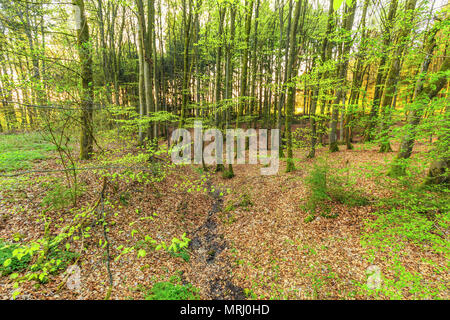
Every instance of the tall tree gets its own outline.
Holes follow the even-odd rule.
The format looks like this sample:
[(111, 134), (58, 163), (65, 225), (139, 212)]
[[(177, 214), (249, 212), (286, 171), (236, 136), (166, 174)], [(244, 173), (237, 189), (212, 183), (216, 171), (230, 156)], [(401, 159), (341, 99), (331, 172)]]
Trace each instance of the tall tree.
[(374, 136), (374, 130), (378, 116), (380, 100), (383, 90), (385, 80), (387, 59), (387, 50), (390, 45), (392, 37), (392, 32), (395, 20), (397, 14), (398, 0), (391, 0), (388, 13), (384, 25), (384, 30), (382, 36), (382, 46), (380, 63), (379, 64), (376, 78), (374, 95), (365, 134), (365, 141), (371, 141)]
[(183, 0), (183, 11), (184, 33), (184, 41), (183, 64), (183, 72), (182, 95), (182, 103), (180, 121), (180, 128), (184, 125), (185, 122), (187, 105), (189, 101), (189, 54), (190, 38), (190, 33), (192, 18), (192, 0), (188, 0), (188, 4), (185, 0)]
[(349, 59), (349, 55), (352, 44), (351, 32), (353, 24), (356, 8), (356, 0), (352, 0), (350, 7), (345, 2), (346, 13), (343, 19), (343, 28), (345, 31), (343, 46), (339, 59), (338, 72), (338, 86), (335, 99), (332, 108), (332, 114), (330, 136), (329, 138), (330, 142), (329, 148), (331, 152), (339, 151), (337, 139), (337, 124), (339, 116), (340, 106), (341, 101), (343, 100), (346, 94), (345, 84), (346, 80)]
[(93, 142), (94, 138), (93, 133), (93, 105), (94, 99), (93, 82), (92, 59), (91, 41), (90, 40), (89, 31), (86, 17), (84, 0), (74, 0), (73, 4), (78, 8), (76, 11), (78, 20), (77, 31), (77, 46), (81, 67), (81, 83), (82, 87), (81, 100), (81, 129), (80, 152), (80, 159), (90, 159), (93, 152)]
[(382, 115), (381, 120), (380, 137), (382, 137), (380, 144), (380, 152), (387, 152), (392, 151), (388, 136), (389, 136), (388, 131), (390, 125), (393, 99), (397, 89), (397, 84), (399, 80), (399, 76), (401, 67), (401, 61), (409, 36), (415, 16), (415, 7), (418, 0), (407, 0), (405, 7), (405, 14), (398, 37), (397, 43), (393, 53), (388, 74), (387, 75), (384, 87), (383, 94), (380, 105)]
[(360, 41), (358, 49), (356, 55), (356, 65), (355, 69), (353, 73), (353, 77), (349, 100), (348, 108), (345, 113), (345, 127), (344, 132), (347, 149), (353, 149), (352, 142), (352, 125), (353, 119), (355, 112), (358, 107), (358, 103), (360, 91), (362, 84), (365, 71), (366, 50), (367, 46), (366, 22), (366, 18), (368, 6), (370, 1), (366, 0), (364, 2), (363, 9), (360, 26)]
[[(226, 109), (226, 125), (227, 129), (230, 128), (231, 113), (230, 110), (234, 103), (233, 100), (233, 57), (235, 34), (236, 5), (233, 1), (230, 5), (229, 34), (230, 34), (229, 39), (226, 46), (226, 77), (225, 84), (226, 82), (225, 98), (228, 105)], [(226, 174), (230, 178), (234, 176), (233, 168), (230, 160)], [(234, 147), (234, 140), (233, 142), (233, 149)]]
[[(316, 111), (317, 103), (319, 94), (320, 86), (320, 81), (324, 74), (323, 72), (317, 72), (317, 84), (318, 85), (314, 86), (310, 110), (310, 117), (311, 139), (311, 143), (310, 150), (307, 157), (312, 159), (315, 155), (315, 151), (317, 140), (317, 134)], [(331, 34), (333, 21), (333, 0), (329, 0), (329, 6), (327, 20), (326, 33), (323, 37), (321, 46), (320, 61), (322, 64), (326, 62), (327, 58), (327, 52), (329, 44), (328, 38)]]
[(294, 111), (295, 98), (296, 86), (294, 80), (294, 78), (296, 75), (295, 67), (297, 58), (297, 50), (296, 39), (297, 29), (300, 17), (301, 6), (302, 0), (297, 0), (295, 5), (294, 16), (293, 18), (291, 32), (289, 36), (290, 40), (290, 44), (289, 59), (286, 67), (287, 69), (287, 76), (286, 85), (288, 86), (287, 93), (286, 118), (285, 122), (285, 126), (287, 142), (287, 161), (286, 172), (290, 172), (295, 170), (295, 165), (293, 159), (292, 139), (292, 135), (291, 128), (292, 118)]
[(240, 119), (243, 115), (244, 107), (246, 103), (247, 87), (248, 65), (249, 46), (250, 38), (251, 26), (253, 7), (253, 0), (245, 0), (245, 4), (244, 8), (245, 14), (245, 21), (244, 42), (245, 44), (242, 57), (241, 80), (240, 89), (238, 111), (236, 122), (236, 127), (239, 127), (239, 123)]

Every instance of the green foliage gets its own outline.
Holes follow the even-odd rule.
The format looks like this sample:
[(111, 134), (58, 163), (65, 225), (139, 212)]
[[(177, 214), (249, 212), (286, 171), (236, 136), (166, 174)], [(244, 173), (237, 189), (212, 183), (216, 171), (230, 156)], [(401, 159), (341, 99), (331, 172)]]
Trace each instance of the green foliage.
[(327, 175), (329, 172), (329, 167), (326, 165), (319, 165), (315, 164), (312, 170), (307, 178), (306, 177), (305, 183), (309, 186), (310, 194), (306, 205), (306, 209), (311, 212), (315, 213), (317, 209), (322, 206), (324, 202), (330, 200), (330, 196), (328, 195), (327, 180)]
[(224, 212), (230, 212), (235, 210), (235, 206), (234, 206), (233, 202), (230, 201), (230, 203), (229, 201), (224, 209)]
[(163, 241), (158, 245), (156, 246), (156, 250), (160, 250), (162, 248), (166, 250), (171, 251), (175, 253), (182, 249), (186, 249), (188, 246), (191, 239), (190, 239), (186, 237), (186, 233), (184, 233), (181, 238), (181, 240), (175, 237), (172, 240), (170, 246), (166, 246), (168, 245)]
[[(336, 173), (331, 171), (327, 163), (320, 161), (314, 164), (314, 166), (309, 175), (306, 177), (305, 182), (309, 189), (310, 193), (307, 201), (304, 207), (305, 210), (314, 214), (318, 213), (318, 210), (324, 217), (336, 217), (327, 213), (331, 210), (330, 203), (332, 201), (344, 204), (350, 206), (362, 206), (366, 205), (370, 202), (362, 193), (362, 192), (354, 188), (354, 183), (351, 182), (348, 175), (344, 178)], [(311, 221), (311, 218), (307, 218), (309, 221), (304, 221), (307, 222)]]
[(83, 194), (83, 188), (78, 185), (76, 191), (74, 188), (70, 188), (60, 183), (56, 183), (51, 186), (51, 190), (48, 191), (42, 200), (41, 205), (53, 209), (61, 209), (66, 207), (70, 205), (77, 198)]
[(168, 252), (172, 255), (171, 256), (183, 259), (185, 262), (189, 262), (190, 258), (190, 255), (186, 248), (181, 248), (183, 249), (177, 249), (177, 251), (170, 251)]
[(153, 285), (152, 289), (144, 293), (145, 300), (199, 300), (200, 296), (198, 295), (199, 289), (193, 287), (190, 283), (184, 284), (181, 283), (181, 279), (177, 276), (172, 276), (168, 281), (162, 282), (158, 282)]
[(396, 246), (400, 245), (397, 238), (409, 241), (418, 246), (429, 248), (436, 252), (445, 253), (449, 252), (448, 242), (445, 239), (450, 220), (449, 189), (411, 186), (406, 188), (400, 186), (395, 189), (396, 193), (393, 197), (381, 200), (380, 205), (383, 209), (376, 212), (377, 220), (368, 223), (368, 226), (377, 231), (366, 236), (366, 242), (382, 248), (389, 244), (397, 243)]
[(253, 205), (250, 194), (246, 191), (239, 196), (238, 205), (239, 206), (246, 210), (248, 210), (248, 207)]
[(352, 190), (350, 185), (348, 185), (336, 176), (336, 179), (328, 189), (329, 194), (332, 199), (337, 202), (353, 207), (360, 206), (364, 206), (369, 204), (368, 198), (363, 195), (360, 191), (356, 190)]
[(37, 260), (31, 266), (30, 264), (35, 251), (31, 251), (22, 245), (14, 243), (9, 244), (0, 240), (0, 276), (8, 275), (14, 272), (20, 272), (28, 270), (33, 274), (36, 275), (35, 279), (43, 283), (48, 281), (48, 275), (66, 269), (71, 262), (78, 258), (79, 254), (68, 250), (61, 250), (55, 245), (50, 247), (45, 255), (38, 256)]
[(31, 134), (20, 134), (0, 135), (0, 171), (11, 171), (30, 168), (32, 161), (45, 159), (50, 151), (54, 150), (54, 148), (49, 142), (45, 140), (37, 133)]
[(222, 173), (222, 178), (226, 179), (230, 179), (234, 177), (234, 172), (230, 170), (224, 170)]
[(410, 270), (407, 265), (403, 265), (404, 257), (408, 253), (407, 247), (412, 245), (427, 253), (448, 255), (450, 253), (447, 234), (450, 223), (449, 190), (440, 188), (418, 186), (410, 179), (397, 181), (397, 185), (393, 186), (394, 196), (385, 199), (381, 199), (379, 205), (380, 209), (374, 213), (376, 219), (366, 221), (367, 231), (362, 238), (362, 244), (369, 249), (369, 256), (367, 257), (370, 263), (381, 256), (387, 256), (388, 267), (392, 270), (393, 276), (383, 276), (383, 286), (377, 291), (370, 290), (363, 285), (360, 285), (363, 291), (370, 295), (378, 297), (387, 297), (393, 299), (402, 299), (409, 297), (416, 299), (437, 299), (442, 298), (442, 294), (448, 291), (448, 284), (440, 275), (448, 273), (448, 266), (438, 266), (431, 260), (424, 260), (424, 262), (431, 265), (431, 269), (437, 276), (433, 282), (426, 281), (420, 273)]
[(304, 220), (305, 223), (308, 223), (314, 220), (315, 218), (315, 216), (311, 214), (309, 214)]
[[(30, 266), (30, 270), (34, 272), (39, 271), (48, 271), (49, 274), (55, 274), (61, 271), (66, 270), (69, 265), (79, 257), (79, 253), (73, 252), (69, 250), (61, 250), (56, 246), (52, 246), (49, 250), (45, 258), (37, 263)], [(38, 279), (42, 282), (47, 282), (47, 276), (43, 279)]]
[(311, 284), (310, 288), (310, 292), (305, 292), (305, 295), (313, 299), (323, 299), (328, 297), (331, 293), (324, 289), (332, 283), (337, 281), (337, 273), (333, 272), (330, 266), (321, 264), (316, 262), (310, 266), (310, 272), (305, 274), (301, 274), (301, 276), (309, 280)]
[(13, 255), (14, 250), (21, 246), (18, 244), (8, 244), (0, 239), (0, 276), (8, 275), (16, 271), (22, 271), (28, 268), (30, 261), (31, 263), (31, 258), (28, 254), (23, 256), (19, 258)]
[(253, 290), (248, 288), (244, 288), (244, 294), (248, 299), (252, 299), (256, 300), (258, 297)]
[[(97, 171), (103, 176), (114, 182), (123, 181), (127, 183), (136, 182), (146, 184), (163, 181), (166, 176), (173, 165), (163, 161), (159, 161), (158, 158), (163, 156), (168, 153), (167, 146), (161, 145), (156, 148), (154, 143), (148, 142), (146, 145), (138, 147), (136, 152), (130, 153), (126, 147), (108, 150), (99, 155), (98, 159), (105, 168), (110, 167), (115, 167), (119, 169), (113, 172), (101, 169)], [(111, 141), (112, 144), (117, 142)], [(133, 168), (139, 169), (135, 171)]]

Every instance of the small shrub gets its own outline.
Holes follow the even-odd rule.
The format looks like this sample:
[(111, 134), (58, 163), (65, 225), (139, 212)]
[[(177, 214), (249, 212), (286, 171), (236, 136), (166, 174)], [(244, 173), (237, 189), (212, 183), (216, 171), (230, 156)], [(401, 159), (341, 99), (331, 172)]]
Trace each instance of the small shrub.
[(235, 207), (233, 203), (231, 202), (229, 202), (226, 206), (224, 210), (226, 212), (230, 212), (235, 210)]
[(229, 170), (224, 170), (222, 174), (222, 178), (226, 179), (230, 179), (234, 177), (234, 172)]
[(74, 261), (78, 258), (80, 254), (79, 253), (67, 250), (62, 250), (56, 247), (52, 247), (49, 251), (48, 255), (47, 256), (47, 260), (60, 260), (61, 262), (58, 266), (56, 271), (64, 270)]
[(306, 210), (315, 214), (318, 207), (323, 207), (325, 201), (332, 200), (328, 194), (327, 181), (329, 169), (328, 165), (319, 165), (315, 164), (313, 169), (305, 181), (308, 186), (310, 190), (310, 194), (307, 202), (305, 206)]
[(334, 184), (328, 188), (328, 193), (333, 200), (340, 203), (353, 207), (360, 206), (364, 206), (369, 204), (369, 201), (366, 197), (356, 190), (350, 190), (350, 186), (348, 186), (344, 181), (338, 181), (341, 179), (336, 179)]
[(310, 194), (305, 206), (305, 210), (314, 214), (320, 211), (324, 217), (336, 217), (336, 215), (330, 213), (331, 210), (330, 203), (332, 201), (344, 204), (350, 206), (362, 206), (367, 205), (369, 201), (359, 190), (355, 189), (353, 185), (349, 180), (348, 176), (344, 178), (336, 174), (331, 172), (330, 167), (325, 163), (319, 163), (314, 165), (313, 169), (307, 177), (305, 181), (310, 190)]
[[(23, 256), (20, 260), (16, 257), (13, 256), (13, 251), (19, 247), (19, 244), (8, 244), (0, 240), (0, 276), (4, 276), (16, 271), (22, 271), (28, 268), (29, 264), (31, 261), (31, 257), (28, 255)], [(5, 266), (5, 261), (10, 261), (10, 263)]]
[(189, 262), (190, 258), (190, 254), (189, 253), (186, 249), (187, 248), (181, 248), (183, 249), (178, 249), (178, 251), (169, 251), (170, 255), (174, 257), (178, 257), (183, 259), (185, 262)]
[(69, 188), (62, 184), (57, 183), (53, 185), (51, 190), (46, 194), (41, 203), (41, 205), (49, 208), (58, 210), (64, 208), (68, 206), (74, 202), (75, 198), (77, 198), (83, 194), (83, 188), (79, 185), (76, 191), (72, 188)]
[(120, 192), (119, 199), (120, 203), (126, 206), (128, 206), (129, 202), (131, 196), (129, 192), (122, 192), (121, 194)]
[(80, 254), (67, 250), (62, 250), (55, 246), (50, 247), (46, 255), (42, 256), (39, 255), (35, 263), (30, 265), (33, 257), (27, 253), (18, 254), (17, 251), (23, 250), (25, 246), (18, 244), (9, 244), (0, 240), (0, 276), (8, 275), (14, 272), (19, 272), (29, 270), (33, 273), (44, 271), (44, 276), (35, 279), (40, 281), (39, 282), (44, 283), (48, 281), (47, 273), (54, 274), (67, 268)]
[(239, 200), (239, 206), (244, 208), (248, 208), (248, 207), (253, 205), (253, 203), (250, 196), (247, 192), (244, 192), (244, 193), (240, 195)]
[(158, 282), (153, 285), (152, 289), (148, 292), (144, 293), (145, 300), (199, 300), (200, 296), (198, 295), (199, 289), (193, 287), (190, 283), (184, 284), (181, 283), (181, 279), (177, 276), (172, 276), (169, 281), (163, 282)]
[(315, 216), (311, 214), (309, 214), (304, 220), (305, 224), (306, 223), (312, 222), (315, 218)]

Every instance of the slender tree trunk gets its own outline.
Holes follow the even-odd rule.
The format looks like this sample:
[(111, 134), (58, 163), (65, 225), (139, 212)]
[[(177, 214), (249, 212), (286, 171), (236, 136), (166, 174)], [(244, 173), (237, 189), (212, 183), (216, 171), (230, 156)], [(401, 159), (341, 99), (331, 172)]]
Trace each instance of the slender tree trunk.
[(296, 38), (297, 30), (300, 14), (302, 0), (298, 0), (295, 5), (293, 23), (290, 35), (290, 47), (289, 58), (287, 66), (287, 79), (286, 84), (289, 84), (287, 96), (286, 115), (285, 127), (287, 140), (287, 161), (286, 172), (290, 172), (295, 170), (295, 165), (293, 160), (292, 139), (291, 124), (294, 111), (295, 98), (296, 88), (295, 83), (293, 83), (293, 79), (296, 75), (296, 67), (295, 67), (297, 58), (296, 43)]
[(361, 88), (362, 83), (364, 74), (364, 63), (366, 56), (366, 52), (365, 54), (367, 44), (366, 33), (366, 18), (369, 0), (365, 0), (364, 3), (362, 16), (361, 21), (361, 38), (357, 55), (357, 61), (355, 70), (353, 74), (353, 78), (351, 90), (349, 100), (348, 109), (345, 115), (345, 133), (344, 133), (347, 149), (353, 149), (352, 142), (352, 123), (355, 111), (358, 109), (358, 104), (359, 92)]
[(93, 85), (92, 58), (89, 31), (85, 13), (84, 0), (74, 0), (74, 5), (78, 6), (79, 10), (80, 27), (77, 31), (77, 45), (81, 66), (81, 82), (82, 86), (81, 103), (82, 114), (81, 117), (81, 131), (80, 154), (80, 159), (90, 159), (93, 152), (93, 102), (94, 98)]
[[(230, 4), (230, 38), (228, 43), (226, 47), (226, 84), (225, 99), (227, 100), (227, 104), (229, 104), (226, 109), (226, 129), (230, 128), (231, 116), (230, 110), (234, 104), (233, 99), (232, 91), (233, 87), (233, 59), (232, 61), (234, 43), (235, 31), (235, 24), (236, 8), (235, 4)], [(234, 175), (232, 164), (231, 161), (228, 165), (228, 171), (225, 175), (231, 179)], [(233, 142), (233, 150), (234, 148), (234, 140)]]
[[(223, 35), (223, 28), (225, 17), (225, 7), (220, 5), (219, 6), (219, 26), (218, 33), (219, 45), (216, 52), (216, 66), (215, 89), (215, 124), (216, 128), (220, 128), (221, 118), (222, 112), (219, 111), (221, 107), (222, 79), (222, 49), (223, 43), (222, 39)], [(224, 170), (224, 165), (217, 162), (216, 167), (216, 172)]]
[[(424, 108), (439, 92), (447, 83), (446, 73), (450, 68), (450, 58), (446, 58), (441, 66), (438, 77), (433, 83), (428, 85), (428, 87), (424, 88), (424, 77), (430, 65), (433, 51), (436, 45), (436, 41), (434, 35), (436, 33), (431, 33), (426, 47), (428, 49), (425, 57), (422, 63), (420, 72), (421, 76), (417, 80), (414, 92), (414, 96), (411, 109), (408, 114), (408, 129), (403, 138), (401, 144), (397, 159), (408, 159), (411, 155), (414, 144), (418, 123), (420, 123)], [(402, 165), (398, 160), (393, 167), (393, 174), (402, 174), (404, 173)]]
[[(182, 96), (182, 104), (180, 122), (180, 127), (184, 126), (186, 115), (185, 116), (187, 106), (189, 99), (189, 54), (190, 36), (190, 32), (192, 17), (192, 0), (188, 0), (188, 4), (187, 4), (185, 0), (183, 2), (183, 9), (184, 31), (184, 42), (183, 65), (183, 73)], [(188, 10), (187, 5), (190, 5)]]
[(249, 46), (251, 26), (251, 21), (253, 9), (253, 0), (245, 0), (245, 9), (246, 13), (245, 26), (244, 40), (245, 44), (242, 60), (241, 79), (239, 102), (238, 111), (236, 122), (236, 128), (238, 128), (240, 119), (243, 115), (244, 106), (247, 104), (244, 100), (247, 94), (248, 59), (249, 51)]
[[(330, 136), (329, 138), (330, 142), (330, 147), (329, 145), (330, 152), (335, 152), (339, 150), (337, 139), (337, 124), (339, 117), (339, 106), (341, 102), (344, 98), (346, 94), (345, 89), (345, 84), (346, 78), (349, 59), (349, 53), (351, 48), (352, 42), (349, 35), (344, 41), (342, 52), (340, 59), (339, 71), (338, 80), (339, 82), (335, 99), (333, 103), (332, 110), (332, 114)], [(351, 32), (353, 24), (355, 14), (356, 6), (356, 0), (353, 0), (350, 8), (346, 6), (346, 10), (347, 14), (344, 20), (344, 27), (347, 32)]]
[(382, 116), (381, 122), (380, 136), (382, 140), (380, 144), (380, 152), (388, 152), (392, 151), (390, 144), (388, 135), (389, 135), (388, 131), (390, 126), (392, 109), (392, 102), (397, 89), (397, 83), (398, 83), (401, 66), (401, 61), (412, 26), (415, 17), (414, 13), (417, 0), (407, 0), (405, 7), (405, 19), (402, 24), (402, 27), (398, 36), (397, 48), (394, 50), (389, 71), (387, 75), (382, 98), (380, 103)]
[[(317, 142), (317, 126), (316, 115), (317, 103), (319, 94), (320, 86), (320, 81), (323, 75), (320, 71), (317, 75), (317, 85), (313, 88), (312, 99), (310, 109), (310, 114), (309, 121), (310, 119), (311, 137), (311, 144), (309, 153), (307, 157), (312, 159), (315, 155), (315, 150)], [(322, 42), (321, 55), (321, 64), (325, 63), (327, 59), (327, 49), (329, 44), (328, 37), (332, 30), (333, 16), (333, 0), (330, 0), (329, 4), (329, 8), (327, 21), (326, 34)]]
[(383, 35), (382, 54), (376, 77), (375, 89), (374, 96), (372, 102), (372, 106), (369, 115), (368, 123), (366, 129), (364, 140), (367, 141), (372, 141), (374, 137), (374, 129), (377, 121), (381, 96), (383, 91), (383, 86), (385, 81), (387, 57), (387, 49), (390, 44), (392, 35), (391, 34), (396, 16), (398, 4), (398, 0), (391, 0), (387, 19), (386, 20)]
[[(145, 25), (144, 21), (142, 1), (138, 0), (137, 2), (139, 7), (138, 14), (138, 21), (137, 25), (138, 33), (138, 46), (137, 44), (139, 63), (139, 109), (140, 119), (143, 120), (144, 116), (147, 114), (146, 109), (145, 93), (144, 76), (144, 31), (143, 26)], [(140, 143), (143, 143), (145, 136), (144, 128), (141, 122), (139, 125), (139, 139)]]
[(258, 39), (258, 20), (259, 14), (260, 0), (257, 0), (256, 5), (255, 11), (254, 36), (253, 35), (252, 64), (251, 62), (252, 67), (251, 76), (252, 76), (251, 85), (251, 92), (250, 97), (251, 95), (250, 108), (249, 112), (251, 116), (254, 111), (256, 103), (256, 99), (255, 95), (256, 91), (257, 64)]

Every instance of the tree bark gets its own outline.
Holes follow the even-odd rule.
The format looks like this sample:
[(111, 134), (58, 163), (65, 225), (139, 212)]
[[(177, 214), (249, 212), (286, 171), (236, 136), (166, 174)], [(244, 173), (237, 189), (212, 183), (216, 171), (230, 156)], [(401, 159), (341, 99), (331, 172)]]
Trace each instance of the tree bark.
[(380, 152), (388, 152), (392, 151), (388, 136), (388, 132), (390, 125), (392, 109), (391, 105), (397, 88), (401, 66), (401, 61), (406, 45), (406, 41), (409, 37), (410, 32), (412, 27), (412, 23), (415, 17), (414, 12), (417, 0), (408, 0), (405, 6), (405, 14), (406, 16), (399, 34), (398, 39), (397, 47), (394, 51), (389, 70), (385, 83), (382, 97), (380, 105), (382, 117), (381, 121), (380, 137), (383, 137), (380, 143)]
[(290, 40), (290, 45), (289, 58), (287, 66), (287, 76), (286, 83), (288, 86), (285, 127), (287, 142), (287, 159), (286, 172), (290, 172), (295, 170), (295, 165), (293, 160), (292, 139), (292, 135), (291, 128), (292, 118), (294, 110), (296, 87), (295, 82), (294, 84), (293, 79), (296, 75), (295, 66), (297, 58), (296, 43), (296, 38), (297, 30), (300, 14), (302, 0), (297, 0), (295, 5), (294, 16), (291, 27), (291, 32), (289, 36)]
[[(337, 139), (337, 125), (339, 117), (339, 105), (344, 98), (345, 94), (345, 82), (346, 78), (349, 59), (349, 53), (351, 48), (352, 42), (349, 35), (343, 45), (342, 53), (340, 57), (339, 73), (338, 78), (338, 87), (335, 99), (333, 103), (332, 110), (331, 128), (329, 140), (330, 140), (330, 147), (329, 145), (330, 152), (334, 152), (339, 151)], [(347, 14), (344, 20), (344, 27), (347, 32), (351, 32), (353, 24), (355, 14), (356, 6), (356, 0), (353, 0), (350, 8), (349, 9), (346, 4), (347, 11), (346, 9)]]
[(93, 152), (93, 102), (94, 98), (93, 85), (92, 58), (91, 46), (88, 26), (85, 14), (84, 0), (74, 0), (74, 5), (78, 6), (80, 12), (79, 16), (80, 22), (80, 27), (77, 31), (77, 47), (81, 65), (81, 82), (82, 86), (81, 101), (81, 130), (80, 153), (80, 159), (90, 159)]

